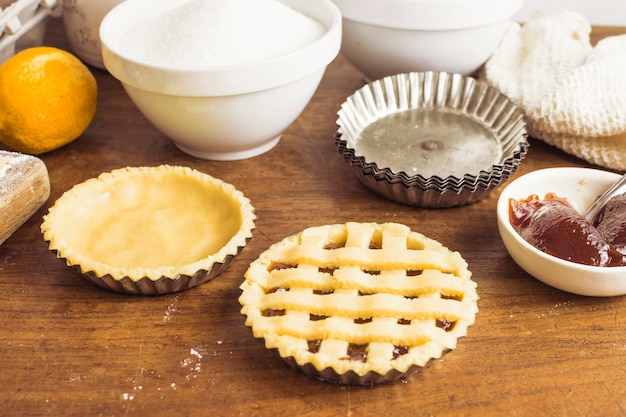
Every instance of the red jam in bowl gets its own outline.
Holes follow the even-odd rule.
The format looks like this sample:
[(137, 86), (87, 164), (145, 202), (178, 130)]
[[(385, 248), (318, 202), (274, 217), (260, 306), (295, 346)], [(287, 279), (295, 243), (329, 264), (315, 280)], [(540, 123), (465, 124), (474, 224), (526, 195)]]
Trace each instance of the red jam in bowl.
[(620, 195), (610, 200), (592, 223), (587, 220), (563, 198), (549, 192), (542, 200), (537, 194), (521, 200), (509, 199), (509, 221), (522, 238), (541, 251), (564, 260), (591, 266), (626, 266), (626, 196)]

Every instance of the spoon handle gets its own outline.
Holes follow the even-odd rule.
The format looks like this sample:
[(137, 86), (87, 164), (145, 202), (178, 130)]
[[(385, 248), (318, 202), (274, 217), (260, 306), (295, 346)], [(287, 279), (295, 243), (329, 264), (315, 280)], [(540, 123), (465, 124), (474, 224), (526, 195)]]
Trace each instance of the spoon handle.
[(626, 185), (626, 174), (625, 174), (617, 181), (595, 200), (593, 204), (583, 213), (584, 218), (591, 222), (592, 222), (598, 213), (606, 204), (613, 196), (620, 194), (623, 190)]

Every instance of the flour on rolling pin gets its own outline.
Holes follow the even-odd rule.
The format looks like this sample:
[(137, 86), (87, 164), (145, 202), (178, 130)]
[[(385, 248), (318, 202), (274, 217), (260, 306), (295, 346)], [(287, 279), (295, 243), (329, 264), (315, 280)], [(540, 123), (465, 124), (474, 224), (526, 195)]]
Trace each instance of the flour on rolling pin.
[(5, 241), (17, 230), (46, 202), (50, 194), (50, 186), (48, 172), (44, 162), (36, 157), (19, 153), (0, 150), (0, 245)]

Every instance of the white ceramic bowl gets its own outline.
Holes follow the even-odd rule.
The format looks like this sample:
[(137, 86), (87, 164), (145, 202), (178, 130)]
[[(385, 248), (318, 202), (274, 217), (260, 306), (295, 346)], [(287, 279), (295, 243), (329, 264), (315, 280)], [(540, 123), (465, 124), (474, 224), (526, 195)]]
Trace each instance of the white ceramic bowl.
[(527, 242), (514, 230), (509, 221), (509, 198), (524, 199), (533, 193), (542, 198), (550, 191), (560, 197), (564, 197), (581, 213), (603, 192), (614, 182), (621, 177), (617, 174), (595, 169), (564, 167), (537, 170), (517, 178), (504, 188), (497, 203), (497, 222), (500, 235), (504, 244), (513, 260), (530, 275), (547, 284), (561, 290), (576, 294), (590, 296), (616, 296), (626, 294), (626, 267), (606, 267), (588, 266), (567, 261), (544, 253)]
[(368, 78), (372, 80), (399, 73), (422, 71), (436, 71), (458, 73), (468, 75), (474, 72), (490, 57), (510, 24), (510, 19), (521, 6), (524, 0), (333, 0), (339, 7), (344, 18), (343, 27), (342, 53)]
[(99, 36), (99, 26), (104, 16), (115, 6), (124, 0), (63, 0), (63, 8), (62, 19), (65, 30), (66, 38), (73, 52), (82, 60), (86, 63), (101, 69), (105, 69), (102, 60), (101, 46)]
[(144, 115), (183, 151), (199, 158), (217, 160), (232, 160), (252, 157), (270, 150), (279, 142), (281, 133), (297, 118), (308, 103), (316, 90), (328, 64), (338, 55), (341, 42), (341, 13), (331, 0), (279, 0), (284, 4), (326, 26), (327, 31), (311, 44), (294, 52), (274, 58), (238, 65), (226, 65), (195, 69), (180, 68), (164, 62), (158, 65), (138, 61), (135, 57), (123, 53), (128, 32), (141, 20), (166, 13), (189, 0), (134, 0), (121, 3), (106, 15), (100, 27), (100, 37), (103, 49), (103, 59), (106, 69), (121, 82), (129, 96)]

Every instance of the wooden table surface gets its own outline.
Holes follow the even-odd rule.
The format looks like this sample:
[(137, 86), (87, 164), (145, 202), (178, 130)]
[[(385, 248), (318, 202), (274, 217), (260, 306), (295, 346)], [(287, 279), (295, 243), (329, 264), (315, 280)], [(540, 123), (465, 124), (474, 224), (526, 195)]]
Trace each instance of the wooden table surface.
[[(363, 77), (340, 56), (331, 64), (313, 100), (301, 116), (284, 133), (279, 146), (264, 155), (243, 161), (219, 162), (200, 160), (182, 153), (140, 115), (117, 81), (104, 71), (93, 69), (99, 85), (98, 109), (94, 122), (79, 140), (41, 157), (49, 169), (52, 191), (48, 203), (0, 247), (0, 414), (7, 416), (493, 416), (616, 416), (626, 413), (626, 298), (578, 297), (547, 286), (527, 275), (510, 259), (498, 235), (495, 214), (498, 191), (474, 205), (451, 209), (432, 210), (409, 207), (383, 199), (361, 185), (336, 149), (333, 139), (337, 109), (346, 97), (365, 83)], [(347, 221), (402, 222), (460, 252), (468, 262), (481, 297), (476, 322), (452, 352), (399, 383), (372, 387), (350, 387), (323, 383), (292, 370), (254, 338), (239, 311), (239, 285), (249, 264), (269, 245), (310, 226)], [(258, 217), (253, 239), (223, 275), (197, 288), (176, 294), (145, 297), (118, 294), (93, 286), (55, 257), (39, 233), (41, 218), (57, 197), (75, 184), (106, 171), (127, 166), (159, 165), (164, 163), (190, 166), (232, 183), (251, 199)], [(590, 165), (534, 139), (528, 154), (515, 176), (545, 167)], [(45, 44), (68, 48), (59, 18), (49, 24)], [(624, 28), (595, 28), (594, 39), (623, 32)]]

